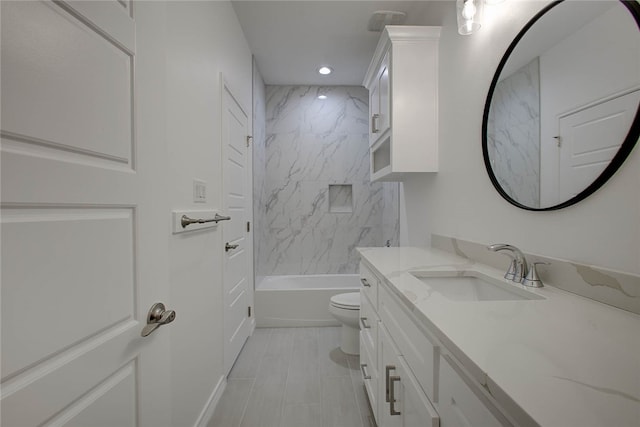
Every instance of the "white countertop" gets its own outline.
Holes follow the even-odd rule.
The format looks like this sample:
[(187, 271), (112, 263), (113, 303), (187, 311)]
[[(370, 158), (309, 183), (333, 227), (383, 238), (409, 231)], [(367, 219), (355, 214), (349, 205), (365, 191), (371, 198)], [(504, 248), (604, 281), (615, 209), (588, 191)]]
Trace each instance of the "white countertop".
[(397, 248), (358, 248), (363, 260), (383, 276), (388, 286), (463, 365), (520, 424), (529, 425), (533, 422), (543, 426), (574, 427), (640, 427), (640, 316), (548, 286), (538, 289), (514, 285), (545, 297), (541, 300), (491, 301), (450, 301), (407, 272), (412, 271), (441, 270), (474, 270), (502, 280), (503, 271), (435, 249), (401, 247)]

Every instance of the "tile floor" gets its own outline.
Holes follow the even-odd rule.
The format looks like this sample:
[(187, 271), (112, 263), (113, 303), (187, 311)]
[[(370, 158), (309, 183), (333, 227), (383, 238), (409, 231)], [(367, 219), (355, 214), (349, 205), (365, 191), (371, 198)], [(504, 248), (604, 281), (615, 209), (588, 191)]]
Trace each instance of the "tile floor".
[(208, 427), (375, 427), (364, 388), (359, 367), (359, 357), (346, 355), (339, 349), (340, 327), (320, 327), (316, 328), (274, 328), (256, 329), (245, 345), (229, 375), (227, 385)]

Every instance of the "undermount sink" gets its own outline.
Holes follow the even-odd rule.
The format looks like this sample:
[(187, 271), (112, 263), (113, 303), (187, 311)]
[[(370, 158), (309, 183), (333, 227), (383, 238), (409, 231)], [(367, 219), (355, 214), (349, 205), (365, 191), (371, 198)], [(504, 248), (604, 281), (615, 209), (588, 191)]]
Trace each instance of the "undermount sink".
[(453, 301), (499, 301), (522, 300), (540, 300), (545, 298), (541, 296), (520, 288), (515, 283), (511, 284), (503, 280), (496, 279), (475, 271), (465, 271), (461, 272), (453, 271), (416, 271), (409, 273), (446, 298)]

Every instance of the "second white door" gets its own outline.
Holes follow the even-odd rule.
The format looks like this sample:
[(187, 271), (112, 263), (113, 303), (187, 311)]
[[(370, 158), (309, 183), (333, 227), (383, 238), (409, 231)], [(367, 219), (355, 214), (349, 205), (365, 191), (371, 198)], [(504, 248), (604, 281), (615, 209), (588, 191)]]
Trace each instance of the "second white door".
[(250, 282), (251, 278), (249, 265), (251, 250), (247, 227), (247, 222), (251, 216), (249, 212), (251, 189), (248, 183), (249, 172), (248, 167), (248, 117), (224, 83), (223, 87), (222, 136), (223, 169), (223, 211), (232, 218), (229, 222), (223, 223), (223, 241), (225, 245), (224, 266), (224, 368), (227, 375), (250, 333), (249, 292), (251, 292)]

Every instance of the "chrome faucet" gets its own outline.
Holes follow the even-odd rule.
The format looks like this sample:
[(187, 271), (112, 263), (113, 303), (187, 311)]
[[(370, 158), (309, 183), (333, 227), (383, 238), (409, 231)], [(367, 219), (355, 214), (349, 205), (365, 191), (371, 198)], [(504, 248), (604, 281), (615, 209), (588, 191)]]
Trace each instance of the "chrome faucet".
[(488, 250), (496, 252), (501, 251), (508, 251), (504, 254), (511, 258), (511, 263), (507, 271), (504, 276), (505, 278), (517, 283), (522, 283), (525, 278), (528, 274), (528, 267), (526, 259), (524, 255), (517, 247), (507, 244), (494, 244), (487, 247)]

